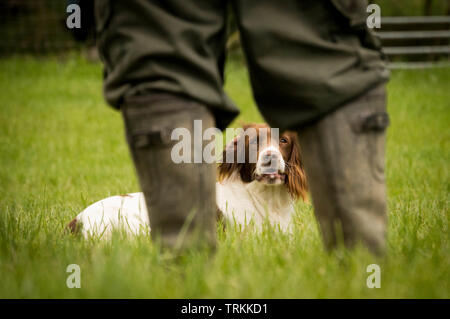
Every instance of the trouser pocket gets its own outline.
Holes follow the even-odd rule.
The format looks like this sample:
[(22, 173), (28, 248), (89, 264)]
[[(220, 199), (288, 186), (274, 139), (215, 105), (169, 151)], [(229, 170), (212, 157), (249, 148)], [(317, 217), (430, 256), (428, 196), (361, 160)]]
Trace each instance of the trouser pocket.
[(366, 150), (368, 154), (370, 170), (374, 179), (379, 182), (384, 182), (385, 178), (385, 148), (386, 130), (390, 123), (389, 116), (386, 109), (386, 96), (384, 84), (367, 93), (360, 99), (354, 102), (354, 106), (348, 117), (349, 122), (352, 132), (356, 135), (357, 139), (366, 145)]

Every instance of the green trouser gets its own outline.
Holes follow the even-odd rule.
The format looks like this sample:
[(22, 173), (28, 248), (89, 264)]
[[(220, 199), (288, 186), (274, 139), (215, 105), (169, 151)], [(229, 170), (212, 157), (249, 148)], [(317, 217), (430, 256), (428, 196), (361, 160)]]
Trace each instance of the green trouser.
[[(282, 128), (301, 127), (337, 108), (345, 102), (362, 94), (389, 78), (381, 55), (379, 42), (367, 28), (365, 24), (367, 0), (236, 0), (231, 2), (241, 35), (242, 45), (247, 58), (254, 96), (261, 113), (271, 126)], [(105, 66), (105, 80), (104, 89), (107, 102), (119, 109), (126, 96), (139, 95), (151, 91), (162, 91), (186, 96), (207, 105), (214, 114), (217, 126), (223, 130), (236, 116), (239, 111), (223, 91), (227, 12), (229, 2), (224, 0), (166, 0), (162, 1), (142, 0), (96, 0), (96, 13), (99, 51)]]
[[(336, 245), (336, 224), (341, 224), (345, 241), (349, 246), (360, 239), (374, 251), (383, 251), (386, 217), (384, 170), (384, 129), (386, 125), (384, 93), (384, 84), (389, 76), (381, 50), (380, 42), (366, 26), (367, 0), (159, 0), (96, 0), (96, 16), (99, 52), (105, 69), (104, 88), (106, 99), (112, 106), (122, 109), (130, 132), (142, 131), (140, 127), (147, 120), (127, 118), (127, 108), (147, 107), (158, 113), (165, 106), (160, 103), (149, 102), (143, 106), (128, 105), (129, 97), (167, 94), (199, 103), (207, 107), (213, 116), (217, 127), (224, 129), (240, 112), (223, 91), (226, 36), (228, 9), (233, 8), (248, 65), (254, 97), (264, 118), (273, 127), (298, 130), (304, 147), (306, 168), (316, 213), (328, 248)], [(142, 159), (130, 140), (142, 186), (149, 178), (142, 163), (153, 156), (152, 146)], [(178, 201), (182, 204), (184, 196), (181, 191)], [(154, 191), (143, 189), (146, 197)], [(377, 173), (368, 172), (378, 165)]]

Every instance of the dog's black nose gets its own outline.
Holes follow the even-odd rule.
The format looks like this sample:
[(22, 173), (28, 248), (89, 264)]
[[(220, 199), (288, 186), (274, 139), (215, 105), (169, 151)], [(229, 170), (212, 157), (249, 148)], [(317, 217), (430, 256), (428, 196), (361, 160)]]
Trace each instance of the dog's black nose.
[(271, 164), (276, 164), (278, 161), (278, 154), (274, 152), (270, 151), (268, 151), (263, 154), (261, 159), (262, 161), (261, 165), (264, 167), (269, 167), (273, 165)]

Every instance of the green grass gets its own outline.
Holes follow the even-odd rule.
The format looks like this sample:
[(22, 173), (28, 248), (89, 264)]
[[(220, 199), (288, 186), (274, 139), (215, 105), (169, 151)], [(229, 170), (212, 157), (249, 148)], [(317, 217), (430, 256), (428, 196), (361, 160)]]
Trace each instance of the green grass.
[[(7, 298), (207, 298), (317, 298), (343, 297), (348, 298), (450, 298), (449, 177), (450, 69), (394, 72), (389, 87), (389, 106), (392, 122), (388, 135), (387, 174), (389, 193), (389, 226), (388, 251), (385, 258), (376, 258), (360, 247), (353, 251), (339, 250), (330, 255), (324, 251), (311, 206), (299, 203), (294, 238), (268, 230), (258, 234), (230, 230), (225, 233), (219, 232), (218, 251), (210, 257), (203, 251), (192, 252), (175, 261), (163, 254), (144, 236), (128, 241), (116, 235), (111, 242), (87, 241), (64, 233), (64, 225), (87, 205), (110, 195), (138, 191), (138, 185), (125, 142), (120, 114), (105, 106), (101, 92), (101, 66), (86, 62), (76, 55), (62, 61), (56, 59), (8, 58), (0, 61), (0, 298)], [(226, 91), (243, 110), (237, 122), (262, 120), (252, 100), (246, 72), (239, 58), (234, 57), (228, 62)], [(366, 285), (366, 266), (373, 263), (381, 266), (381, 289), (369, 289)], [(81, 268), (81, 289), (66, 288), (66, 266), (77, 263)]]

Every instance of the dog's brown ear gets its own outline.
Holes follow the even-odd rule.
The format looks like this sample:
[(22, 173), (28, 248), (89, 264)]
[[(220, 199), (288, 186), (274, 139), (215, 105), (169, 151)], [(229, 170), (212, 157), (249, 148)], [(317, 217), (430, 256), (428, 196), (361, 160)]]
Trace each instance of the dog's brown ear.
[(71, 233), (75, 235), (79, 233), (81, 228), (81, 225), (79, 221), (75, 218), (73, 220), (69, 222), (66, 226), (66, 229)]
[(287, 179), (286, 184), (287, 182), (288, 189), (293, 198), (297, 200), (297, 199), (301, 198), (305, 201), (307, 201), (307, 196), (308, 188), (306, 176), (301, 156), (301, 149), (297, 133), (293, 132), (287, 132), (292, 139), (292, 147), (290, 156), (287, 167), (288, 173), (286, 177)]
[[(222, 161), (218, 167), (218, 181), (221, 182), (225, 180), (231, 176), (235, 172), (242, 174), (243, 163), (238, 163), (237, 152), (238, 144), (243, 136), (245, 136), (244, 133), (247, 129), (253, 127), (253, 124), (249, 123), (245, 124), (242, 123), (242, 132), (238, 135), (233, 138), (226, 146), (222, 154)], [(248, 176), (240, 176), (246, 180)], [(232, 159), (232, 161), (229, 160)]]
[[(228, 143), (223, 151), (222, 156), (222, 161), (218, 167), (218, 181), (221, 182), (225, 180), (231, 176), (235, 172), (239, 172), (242, 164), (237, 163), (237, 147), (238, 141), (240, 136), (236, 136)], [(230, 163), (230, 158), (232, 160)]]

